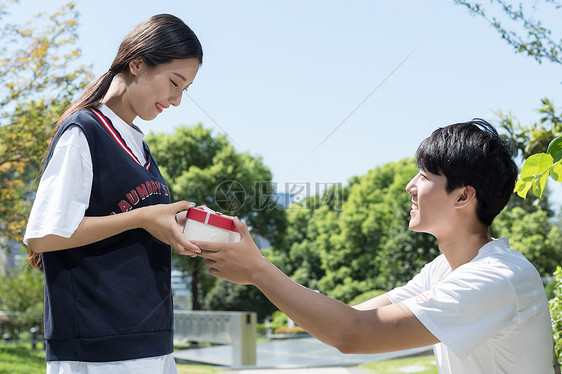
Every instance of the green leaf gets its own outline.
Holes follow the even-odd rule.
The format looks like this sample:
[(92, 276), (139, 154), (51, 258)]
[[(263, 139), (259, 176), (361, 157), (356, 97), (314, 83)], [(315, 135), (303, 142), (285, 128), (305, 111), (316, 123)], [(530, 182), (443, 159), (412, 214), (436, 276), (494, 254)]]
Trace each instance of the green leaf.
[(549, 175), (549, 173), (544, 173), (541, 177), (537, 179), (532, 181), (533, 189), (533, 194), (537, 197), (542, 197), (542, 194), (546, 185), (547, 180)]
[(522, 169), (519, 181), (516, 183), (516, 187), (515, 189), (519, 196), (525, 198), (528, 191), (531, 187), (534, 195), (538, 197), (541, 197), (547, 182), (548, 176), (553, 166), (553, 159), (550, 154), (540, 153), (539, 154), (531, 155), (525, 162)]
[(522, 168), (520, 178), (524, 181), (528, 181), (540, 179), (544, 173), (548, 172), (553, 165), (553, 158), (550, 154), (542, 153), (538, 153), (540, 154), (531, 155), (525, 162)]
[(562, 159), (562, 136), (556, 138), (550, 143), (548, 147), (547, 152), (549, 154), (553, 157), (554, 162), (557, 162)]
[(562, 182), (562, 160), (561, 160), (554, 164), (550, 173), (550, 174), (553, 179), (558, 182)]
[(521, 197), (525, 199), (527, 194), (529, 190), (532, 186), (532, 182), (524, 182), (523, 180), (519, 179), (516, 183), (514, 191), (515, 192)]

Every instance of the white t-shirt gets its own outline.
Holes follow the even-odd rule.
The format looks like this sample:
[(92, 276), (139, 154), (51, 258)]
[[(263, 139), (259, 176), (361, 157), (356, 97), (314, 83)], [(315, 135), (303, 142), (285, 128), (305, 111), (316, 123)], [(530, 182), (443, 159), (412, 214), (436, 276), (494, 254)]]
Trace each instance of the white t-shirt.
[[(28, 244), (28, 239), (44, 237), (51, 234), (68, 238), (74, 233), (85, 216), (85, 212), (89, 205), (93, 176), (92, 161), (89, 147), (86, 136), (78, 126), (71, 126), (62, 134), (53, 151), (53, 155), (42, 175), (28, 222), (24, 239), (24, 244)], [(47, 361), (47, 374), (87, 373), (92, 374), (135, 373), (147, 373), (177, 374), (173, 354), (156, 357), (104, 363), (91, 363), (68, 361)], [(135, 126), (131, 127), (105, 105), (100, 105), (97, 109), (110, 119), (114, 127), (118, 131), (128, 147), (142, 164), (147, 163), (143, 145), (144, 135), (140, 129)]]
[(451, 272), (445, 256), (441, 255), (422, 269), (420, 273), (404, 286), (390, 291), (387, 295), (393, 303), (403, 302), (432, 334), (441, 341), (433, 348), (440, 374), (485, 374), (494, 373), (517, 374), (553, 374), (553, 342), (548, 302), (539, 274), (531, 263), (520, 253), (511, 249), (507, 238), (494, 240), (482, 247), (475, 259)]
[[(71, 126), (62, 134), (53, 151), (53, 155), (43, 173), (28, 222), (23, 242), (27, 245), (29, 238), (39, 238), (51, 234), (67, 238), (73, 234), (81, 222), (89, 203), (93, 177), (92, 161), (88, 143), (85, 135), (79, 127)], [(138, 127), (131, 127), (105, 105), (100, 105), (97, 109), (110, 119), (114, 127), (118, 131), (128, 147), (142, 164), (146, 164), (146, 158), (143, 146), (144, 135)]]

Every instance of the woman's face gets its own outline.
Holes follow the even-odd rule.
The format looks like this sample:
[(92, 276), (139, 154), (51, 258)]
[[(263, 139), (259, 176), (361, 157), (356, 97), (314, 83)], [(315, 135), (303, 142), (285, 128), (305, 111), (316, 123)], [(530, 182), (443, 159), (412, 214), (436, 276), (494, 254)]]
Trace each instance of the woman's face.
[(147, 66), (142, 59), (138, 59), (130, 63), (130, 71), (133, 76), (130, 84), (127, 89), (126, 98), (130, 111), (128, 116), (132, 116), (129, 123), (137, 116), (144, 120), (148, 121), (153, 119), (164, 110), (171, 105), (178, 106), (181, 102), (183, 91), (187, 89), (193, 81), (199, 69), (199, 60), (195, 58), (179, 59), (153, 67)]

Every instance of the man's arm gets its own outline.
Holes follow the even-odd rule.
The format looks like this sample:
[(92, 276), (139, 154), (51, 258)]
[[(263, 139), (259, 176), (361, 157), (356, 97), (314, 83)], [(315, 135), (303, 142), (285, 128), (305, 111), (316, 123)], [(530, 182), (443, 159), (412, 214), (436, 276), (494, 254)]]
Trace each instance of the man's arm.
[(354, 308), (358, 310), (370, 310), (378, 308), (383, 306), (390, 305), (392, 304), (390, 300), (386, 294), (384, 294), (375, 297), (362, 303), (352, 306)]
[(260, 251), (255, 245), (245, 224), (235, 221), (242, 238), (239, 243), (214, 243), (193, 241), (203, 250), (201, 256), (206, 257), (205, 264), (210, 267), (209, 274), (237, 283), (254, 285), (283, 312), (300, 326), (321, 341), (335, 347), (343, 353), (378, 353), (424, 346), (439, 342), (412, 313), (403, 303), (391, 304), (386, 296), (373, 299), (366, 304), (377, 308), (370, 310), (359, 310), (311, 290), (293, 281), (261, 255)]

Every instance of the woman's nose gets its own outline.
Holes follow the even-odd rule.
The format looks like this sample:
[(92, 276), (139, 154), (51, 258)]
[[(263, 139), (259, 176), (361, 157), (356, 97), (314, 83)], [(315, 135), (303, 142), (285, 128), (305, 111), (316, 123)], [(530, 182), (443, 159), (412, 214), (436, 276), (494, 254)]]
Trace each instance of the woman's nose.
[(179, 95), (175, 94), (171, 95), (169, 99), (170, 104), (176, 106), (176, 107), (180, 105), (181, 103), (182, 98), (182, 94), (181, 91)]

